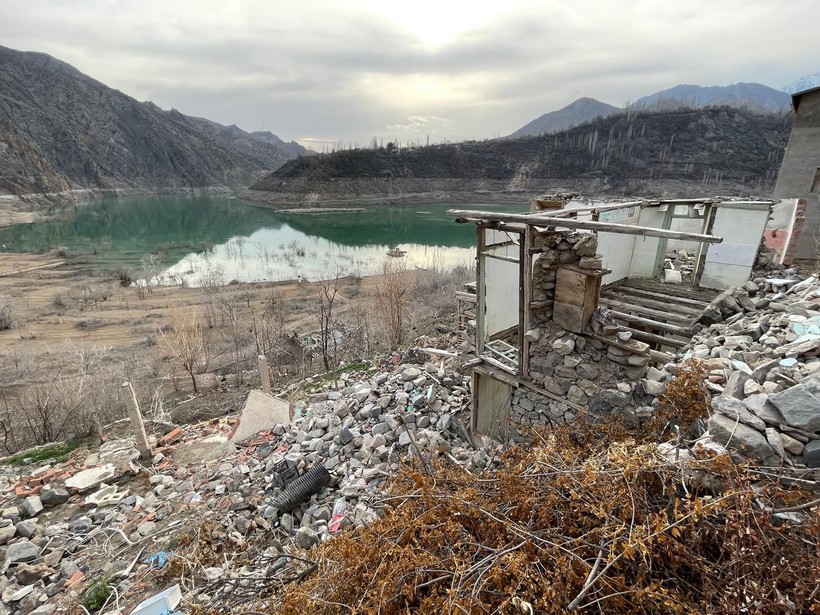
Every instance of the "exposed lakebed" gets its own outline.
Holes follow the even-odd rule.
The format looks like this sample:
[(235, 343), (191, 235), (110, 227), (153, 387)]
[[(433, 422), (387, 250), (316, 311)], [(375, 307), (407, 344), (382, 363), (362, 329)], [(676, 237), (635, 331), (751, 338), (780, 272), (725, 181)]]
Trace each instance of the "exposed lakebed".
[(459, 225), (444, 212), (451, 207), (511, 211), (525, 211), (526, 205), (474, 205), (422, 204), (386, 205), (355, 211), (310, 213), (284, 212), (258, 207), (237, 199), (221, 197), (135, 197), (122, 199), (104, 199), (77, 206), (56, 220), (0, 229), (0, 242), (8, 252), (39, 252), (60, 249), (88, 264), (102, 268), (125, 266), (139, 276), (158, 276), (162, 282), (198, 285), (204, 275), (215, 271), (225, 281), (277, 281), (301, 277), (310, 279), (337, 274), (367, 275), (376, 272), (389, 251), (399, 248), (414, 267), (443, 268), (473, 262), (475, 235), (474, 225)]

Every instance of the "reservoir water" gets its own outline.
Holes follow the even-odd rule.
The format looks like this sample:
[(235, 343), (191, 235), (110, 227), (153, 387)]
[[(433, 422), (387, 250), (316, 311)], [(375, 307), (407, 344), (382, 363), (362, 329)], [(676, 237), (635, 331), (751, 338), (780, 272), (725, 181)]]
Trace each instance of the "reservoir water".
[(226, 281), (276, 281), (299, 278), (311, 279), (338, 274), (368, 275), (377, 272), (390, 250), (402, 250), (412, 267), (439, 268), (471, 264), (474, 257), (475, 226), (458, 224), (444, 212), (450, 208), (493, 210), (521, 212), (527, 205), (488, 205), (408, 204), (379, 206), (356, 212), (307, 214), (279, 212), (232, 198), (216, 197), (137, 197), (100, 200), (74, 207), (58, 220), (0, 228), (0, 243), (8, 251), (33, 253), (59, 249), (93, 266), (103, 268), (126, 267), (139, 277), (156, 277), (160, 282), (199, 285), (204, 276), (214, 272)]

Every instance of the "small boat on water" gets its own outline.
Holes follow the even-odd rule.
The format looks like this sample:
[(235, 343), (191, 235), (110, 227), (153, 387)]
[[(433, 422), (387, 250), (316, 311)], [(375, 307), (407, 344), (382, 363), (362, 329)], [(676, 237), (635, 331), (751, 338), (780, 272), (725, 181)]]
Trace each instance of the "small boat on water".
[(402, 257), (406, 255), (407, 253), (406, 251), (402, 250), (397, 247), (395, 247), (388, 251), (386, 255), (393, 257)]

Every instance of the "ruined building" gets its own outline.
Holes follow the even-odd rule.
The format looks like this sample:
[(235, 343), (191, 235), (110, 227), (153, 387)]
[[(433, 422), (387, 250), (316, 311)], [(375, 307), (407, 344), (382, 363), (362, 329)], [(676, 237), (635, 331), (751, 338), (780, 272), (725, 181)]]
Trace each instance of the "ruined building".
[(820, 86), (812, 89), (796, 93), (792, 97), (792, 104), (794, 112), (794, 123), (773, 195), (779, 199), (802, 199), (805, 210), (805, 221), (802, 234), (794, 253), (795, 258), (812, 259), (817, 258), (820, 239)]
[[(476, 224), (477, 269), (475, 286), (458, 294), (460, 318), (469, 349), (464, 359), (473, 372), (473, 429), (478, 433), (506, 436), (515, 425), (543, 425), (573, 420), (578, 412), (615, 410), (637, 416), (648, 414), (658, 392), (659, 371), (702, 325), (721, 320), (721, 292), (747, 283), (765, 238), (777, 233), (771, 213), (776, 201), (725, 199), (632, 200), (587, 202), (558, 196), (535, 203), (532, 212), (519, 214), (458, 210), (448, 212), (459, 222)], [(791, 227), (778, 230), (796, 239)]]

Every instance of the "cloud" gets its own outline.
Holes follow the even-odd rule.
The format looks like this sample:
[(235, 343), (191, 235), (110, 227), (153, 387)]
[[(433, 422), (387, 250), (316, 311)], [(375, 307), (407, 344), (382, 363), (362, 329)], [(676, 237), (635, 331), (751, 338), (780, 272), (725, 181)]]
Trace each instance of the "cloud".
[(14, 48), (48, 52), (107, 84), (137, 98), (250, 130), (267, 129), (286, 139), (311, 139), (315, 142), (369, 142), (373, 137), (410, 139), (429, 132), (451, 140), (489, 137), (509, 133), (540, 114), (563, 106), (583, 95), (618, 105), (677, 83), (722, 84), (753, 80), (777, 87), (819, 70), (820, 44), (813, 27), (820, 17), (820, 4), (813, 0), (772, 3), (768, 0), (691, 0), (685, 3), (651, 0), (616, 3), (609, 0), (422, 0), (300, 0), (299, 4), (282, 0), (174, 0), (87, 0), (83, 2), (0, 0), (0, 41)]

